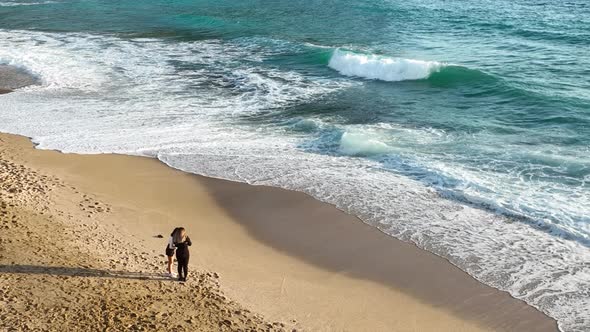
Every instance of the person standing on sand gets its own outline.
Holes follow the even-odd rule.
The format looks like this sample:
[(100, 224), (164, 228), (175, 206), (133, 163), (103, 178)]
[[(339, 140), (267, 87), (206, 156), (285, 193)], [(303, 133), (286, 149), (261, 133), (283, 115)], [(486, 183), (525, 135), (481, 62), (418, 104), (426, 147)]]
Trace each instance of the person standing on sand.
[(167, 276), (171, 278), (175, 277), (174, 276), (172, 272), (172, 267), (174, 254), (176, 248), (174, 244), (174, 236), (176, 232), (177, 232), (179, 228), (178, 227), (174, 229), (169, 238), (165, 253), (168, 259), (167, 264)]
[(179, 227), (174, 236), (174, 244), (176, 247), (176, 255), (178, 267), (178, 281), (186, 281), (188, 273), (188, 264), (190, 255), (188, 247), (192, 245), (190, 238), (186, 235), (186, 231), (183, 227)]

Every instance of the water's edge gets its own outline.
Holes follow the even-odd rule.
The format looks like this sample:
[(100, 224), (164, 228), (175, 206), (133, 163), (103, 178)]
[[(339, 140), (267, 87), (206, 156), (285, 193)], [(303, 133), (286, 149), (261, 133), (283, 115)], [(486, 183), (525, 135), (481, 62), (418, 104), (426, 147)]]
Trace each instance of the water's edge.
[[(287, 187), (273, 186), (262, 184), (250, 183), (246, 181), (238, 181), (234, 179), (207, 175), (188, 171), (174, 166), (155, 156), (136, 154), (106, 153), (94, 153), (99, 155), (105, 154), (140, 157), (146, 158), (155, 159), (164, 165), (173, 169), (189, 174), (208, 178), (247, 184), (253, 186), (270, 187), (302, 193), (321, 203), (330, 205), (338, 210), (355, 217), (358, 221), (363, 223), (396, 240), (411, 244), (420, 250), (423, 250), (439, 257), (455, 267), (470, 277), (485, 285), (506, 293), (516, 300), (522, 301), (555, 321), (558, 329), (563, 332), (558, 320), (543, 309), (535, 305), (517, 297), (509, 291), (496, 287), (485, 282), (476, 275), (469, 273), (453, 262), (449, 256), (445, 256), (432, 250), (428, 249), (416, 242), (392, 235), (364, 220), (359, 216), (350, 210), (337, 205), (329, 201), (316, 196), (309, 192), (305, 191), (295, 190)], [(15, 135), (27, 138), (32, 143), (34, 148), (40, 150), (55, 151), (64, 154), (91, 155), (90, 154), (65, 152), (55, 149), (45, 149), (40, 147), (39, 143), (35, 142), (34, 138), (14, 133), (5, 132), (0, 133)], [(448, 199), (441, 196), (440, 199)]]

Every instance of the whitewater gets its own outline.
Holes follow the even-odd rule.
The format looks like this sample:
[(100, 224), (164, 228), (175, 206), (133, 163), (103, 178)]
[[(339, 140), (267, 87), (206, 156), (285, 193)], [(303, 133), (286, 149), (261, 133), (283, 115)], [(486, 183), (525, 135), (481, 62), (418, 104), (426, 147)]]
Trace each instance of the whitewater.
[(409, 59), (403, 59), (372, 55), (358, 54), (337, 49), (333, 53), (329, 62), (329, 66), (344, 75), (395, 82), (396, 81), (426, 79), (434, 72), (438, 71), (443, 65), (435, 61), (424, 61)]

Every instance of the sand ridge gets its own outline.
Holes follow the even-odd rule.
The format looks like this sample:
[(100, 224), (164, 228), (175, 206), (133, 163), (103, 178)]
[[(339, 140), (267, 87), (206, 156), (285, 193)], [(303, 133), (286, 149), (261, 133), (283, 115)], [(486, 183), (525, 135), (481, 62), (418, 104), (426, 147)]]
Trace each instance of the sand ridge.
[[(165, 258), (162, 253), (146, 250), (142, 241), (106, 222), (108, 215), (113, 213), (111, 205), (89, 193), (85, 193), (58, 178), (28, 167), (18, 162), (20, 152), (0, 139), (0, 331), (158, 331), (163, 330), (186, 331), (284, 331), (288, 328), (282, 323), (268, 321), (227, 298), (220, 289), (218, 273), (191, 270), (187, 284), (179, 283), (163, 276)], [(165, 238), (162, 242), (162, 250), (165, 245)]]

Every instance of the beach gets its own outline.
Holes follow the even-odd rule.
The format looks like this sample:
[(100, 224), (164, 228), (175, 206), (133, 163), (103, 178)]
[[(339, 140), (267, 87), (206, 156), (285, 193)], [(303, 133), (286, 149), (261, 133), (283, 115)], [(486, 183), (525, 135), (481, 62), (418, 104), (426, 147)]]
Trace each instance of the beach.
[(494, 329), (531, 323), (530, 314), (510, 305), (516, 298), (555, 320), (561, 332), (590, 331), (590, 83), (587, 73), (590, 63), (590, 6), (582, 0), (564, 2), (427, 0), (409, 2), (356, 0), (247, 2), (231, 0), (206, 1), (166, 0), (109, 2), (81, 0), (0, 0), (0, 132), (29, 137), (38, 150), (59, 151), (60, 159), (38, 166), (89, 195), (104, 195), (104, 202), (120, 208), (90, 216), (109, 219), (100, 225), (124, 224), (128, 232), (150, 231), (141, 252), (161, 254), (164, 239), (174, 226), (186, 225), (198, 239), (191, 265), (219, 274), (224, 295), (273, 322), (306, 321), (304, 329), (361, 329), (376, 323), (382, 329), (409, 328), (411, 320), (428, 326), (421, 309)]
[[(82, 155), (35, 149), (27, 137), (0, 134), (0, 187), (2, 239), (0, 243), (0, 272), (1, 330), (77, 331), (86, 330), (161, 330), (169, 329), (193, 331), (235, 330), (336, 331), (557, 331), (556, 322), (522, 301), (477, 281), (442, 258), (389, 236), (328, 204), (320, 202), (302, 193), (264, 186), (255, 186), (189, 174), (171, 168), (153, 158), (109, 154)], [(193, 241), (188, 283), (182, 284), (164, 277), (165, 267), (164, 247), (169, 233), (175, 226), (184, 226)]]

